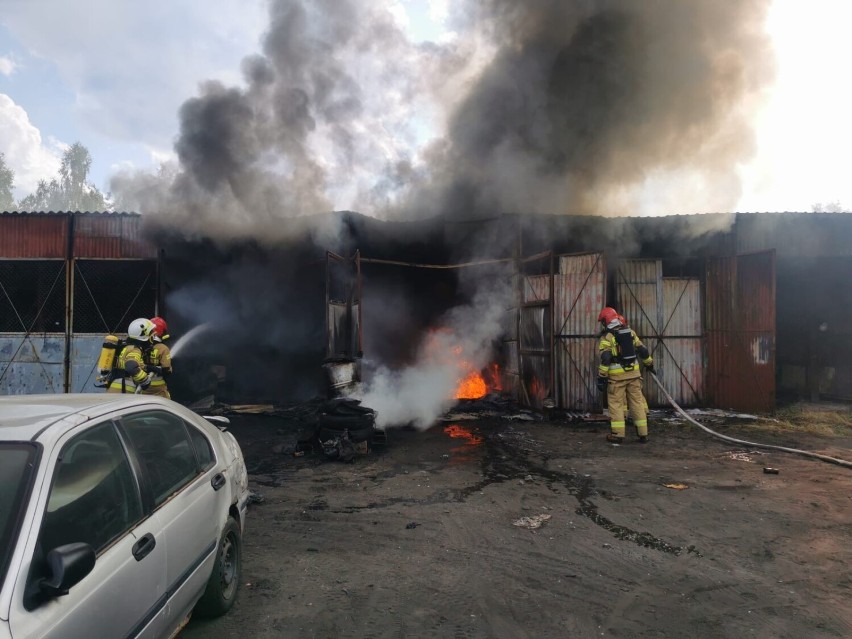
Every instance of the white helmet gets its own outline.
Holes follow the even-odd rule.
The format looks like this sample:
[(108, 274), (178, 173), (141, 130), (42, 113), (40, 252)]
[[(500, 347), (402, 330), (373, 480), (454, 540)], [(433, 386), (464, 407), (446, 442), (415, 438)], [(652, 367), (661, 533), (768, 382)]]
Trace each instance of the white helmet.
[(147, 318), (137, 318), (128, 326), (128, 339), (142, 342), (146, 342), (150, 341), (154, 333), (155, 327), (153, 323)]

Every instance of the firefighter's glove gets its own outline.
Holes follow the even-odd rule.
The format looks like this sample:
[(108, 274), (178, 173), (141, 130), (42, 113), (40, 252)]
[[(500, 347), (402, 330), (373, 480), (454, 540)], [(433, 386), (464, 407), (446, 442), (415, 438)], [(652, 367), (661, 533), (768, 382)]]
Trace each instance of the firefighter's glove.
[(598, 377), (596, 382), (597, 388), (601, 393), (606, 392), (608, 383), (608, 379), (605, 377)]
[(150, 372), (149, 373), (162, 376), (163, 374), (163, 367), (154, 365), (150, 365), (145, 369)]
[(150, 372), (139, 384), (140, 388), (144, 390), (148, 389), (153, 379), (153, 376)]

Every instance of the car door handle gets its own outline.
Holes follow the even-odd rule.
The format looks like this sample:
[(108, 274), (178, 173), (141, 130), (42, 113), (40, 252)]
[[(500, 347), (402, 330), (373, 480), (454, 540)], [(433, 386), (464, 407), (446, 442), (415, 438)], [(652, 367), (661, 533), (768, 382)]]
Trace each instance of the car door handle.
[(132, 554), (137, 561), (141, 561), (145, 557), (153, 550), (156, 545), (156, 540), (151, 533), (147, 533), (136, 542), (132, 548)]
[(214, 490), (217, 491), (223, 487), (224, 487), (226, 483), (226, 479), (222, 473), (217, 473), (211, 480), (211, 484)]

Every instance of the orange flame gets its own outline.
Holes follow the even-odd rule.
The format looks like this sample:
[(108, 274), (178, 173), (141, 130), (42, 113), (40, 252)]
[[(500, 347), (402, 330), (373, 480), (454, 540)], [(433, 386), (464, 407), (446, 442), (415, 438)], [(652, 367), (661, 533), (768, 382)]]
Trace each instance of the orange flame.
[(540, 400), (544, 399), (546, 395), (546, 390), (544, 386), (537, 377), (533, 374), (529, 387), (529, 392), (532, 398), (536, 398)]
[(455, 397), (457, 399), (478, 399), (484, 396), (487, 392), (487, 386), (485, 380), (479, 372), (473, 371), (460, 381)]
[(469, 429), (457, 424), (453, 424), (445, 427), (444, 432), (448, 434), (451, 438), (459, 438), (467, 440), (468, 445), (475, 446), (481, 444), (484, 440), (484, 438), (475, 434)]

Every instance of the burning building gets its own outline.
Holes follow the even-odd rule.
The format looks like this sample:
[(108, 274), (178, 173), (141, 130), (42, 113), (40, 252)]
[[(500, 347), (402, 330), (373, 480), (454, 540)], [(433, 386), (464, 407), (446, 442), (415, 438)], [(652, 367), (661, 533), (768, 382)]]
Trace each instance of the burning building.
[[(120, 331), (130, 316), (166, 314), (177, 337), (205, 323), (208, 328), (184, 347), (177, 359), (176, 395), (187, 402), (214, 388), (223, 402), (275, 402), (304, 399), (327, 391), (323, 363), (341, 363), (351, 371), (338, 382), (359, 378), (364, 399), (393, 421), (426, 423), (460, 399), (501, 392), (532, 408), (554, 407), (572, 411), (596, 411), (597, 311), (608, 303), (621, 311), (652, 349), (665, 385), (681, 404), (767, 411), (773, 409), (777, 396), (852, 399), (850, 319), (852, 303), (846, 283), (852, 274), (852, 254), (842, 239), (851, 235), (852, 216), (841, 214), (753, 214), (635, 218), (504, 216), (478, 221), (385, 222), (352, 213), (336, 214), (341, 230), (334, 245), (307, 235), (271, 248), (248, 240), (228, 244), (160, 233), (141, 238), (136, 215), (19, 214), (0, 215), (0, 285), (4, 294), (0, 308), (0, 382), (4, 393), (91, 391), (96, 353), (104, 332)], [(649, 384), (649, 403), (664, 403)]]

